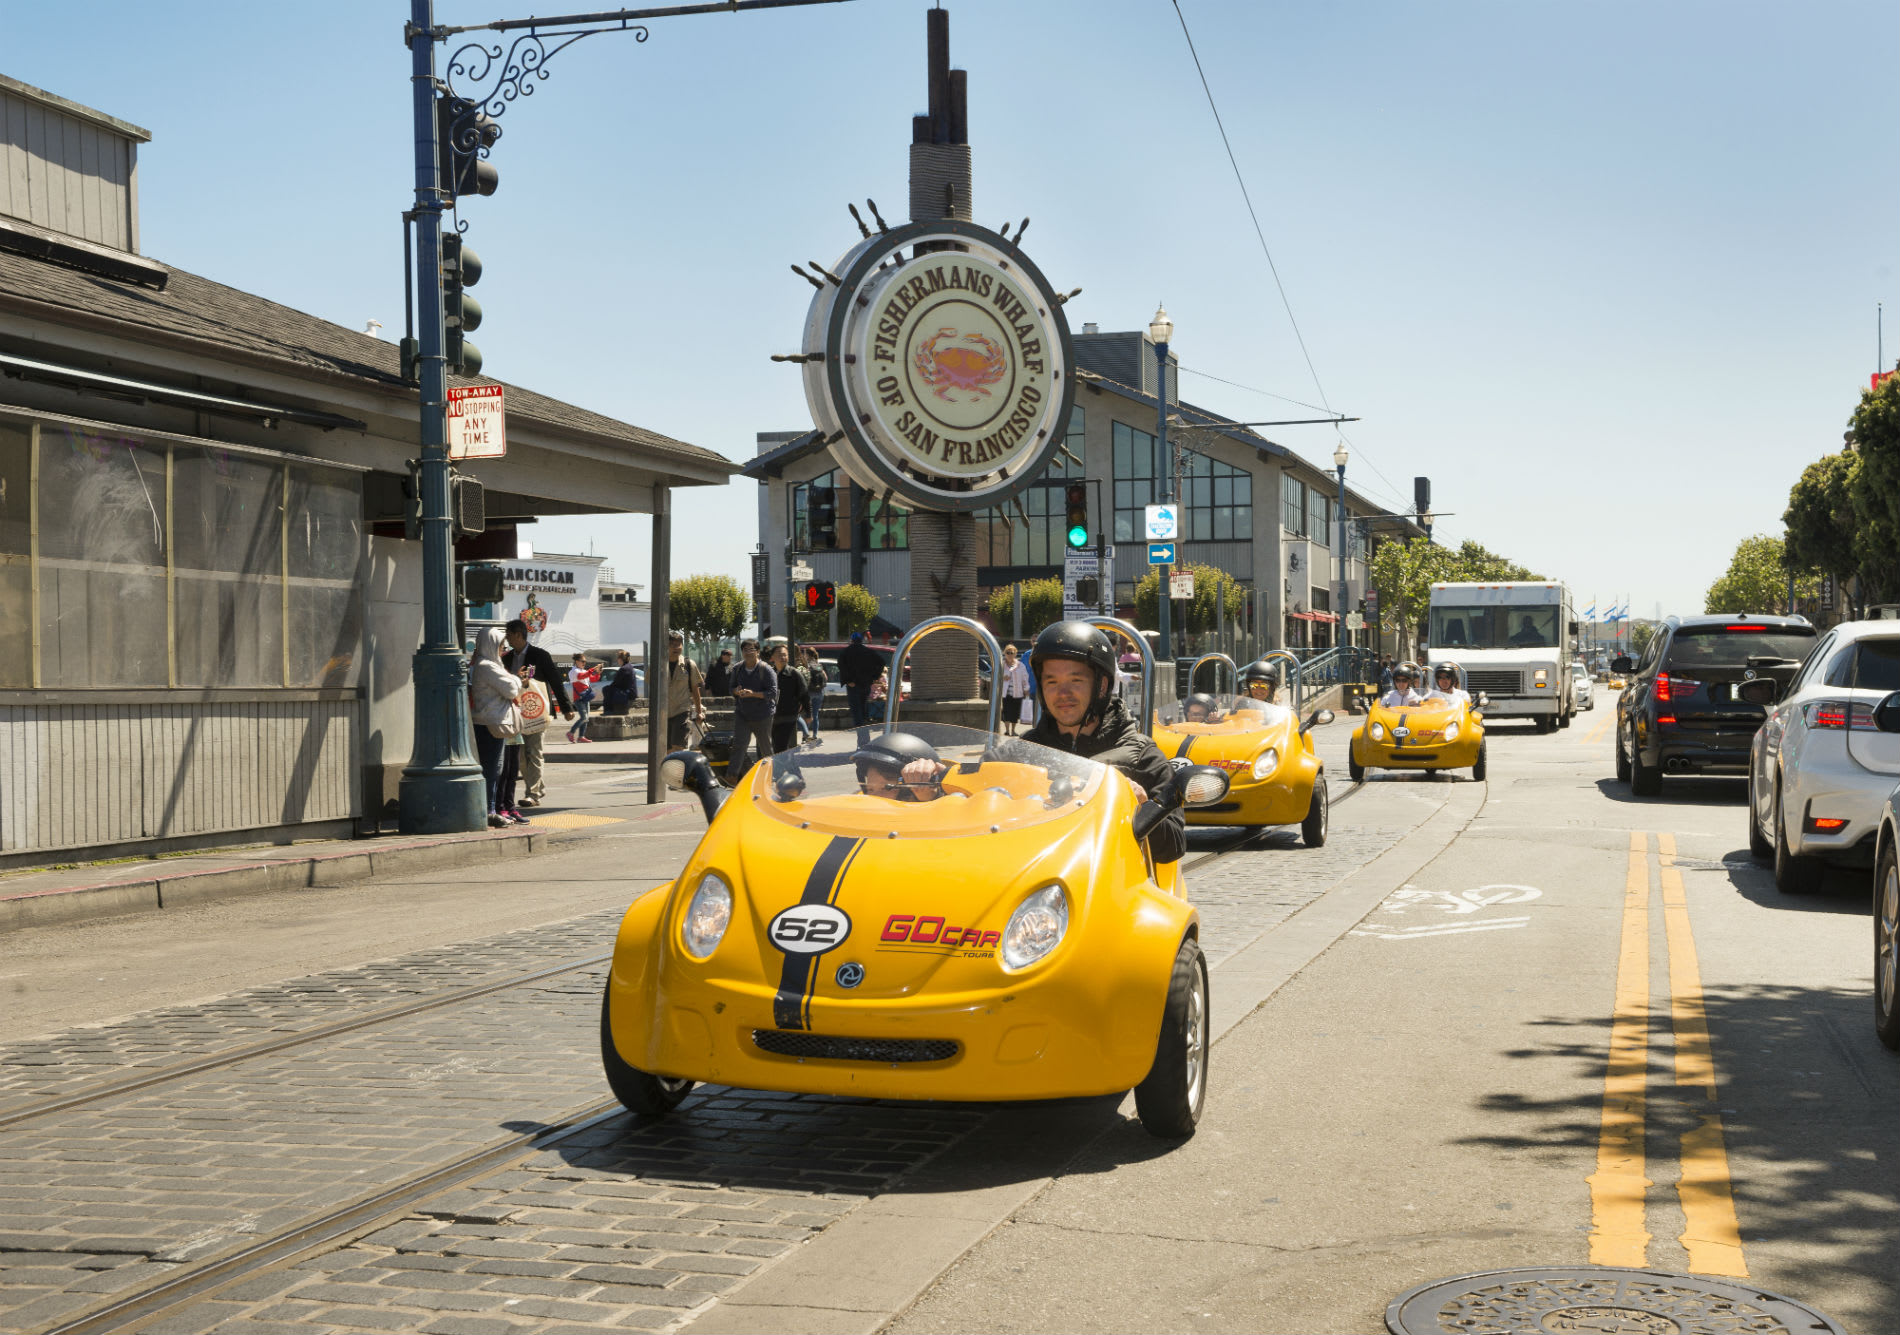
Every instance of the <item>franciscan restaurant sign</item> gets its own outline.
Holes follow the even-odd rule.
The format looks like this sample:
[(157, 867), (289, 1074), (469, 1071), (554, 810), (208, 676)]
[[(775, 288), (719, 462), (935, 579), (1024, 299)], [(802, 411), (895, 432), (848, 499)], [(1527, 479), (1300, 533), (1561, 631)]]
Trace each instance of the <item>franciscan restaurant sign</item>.
[(1043, 472), (1064, 431), (1073, 401), (1070, 334), (1057, 296), (1027, 257), (1001, 235), (969, 223), (944, 220), (914, 224), (868, 238), (839, 261), (838, 278), (816, 294), (807, 319), (804, 349), (819, 356), (805, 364), (805, 389), (815, 422), (826, 435), (839, 465), (861, 485), (878, 493), (893, 491), (914, 507), (931, 510), (968, 510), (997, 505)]

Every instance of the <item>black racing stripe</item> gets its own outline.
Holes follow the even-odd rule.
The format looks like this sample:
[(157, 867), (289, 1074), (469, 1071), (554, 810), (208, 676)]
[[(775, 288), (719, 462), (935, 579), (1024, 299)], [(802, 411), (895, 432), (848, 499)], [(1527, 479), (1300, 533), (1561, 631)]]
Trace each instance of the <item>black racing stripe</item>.
[[(774, 1001), (774, 1022), (779, 1029), (796, 1030), (809, 1028), (807, 997), (815, 976), (817, 955), (785, 952), (781, 980)], [(829, 903), (844, 869), (864, 840), (838, 836), (831, 839), (814, 865), (799, 901), (799, 905), (812, 906)]]
[(1184, 735), (1182, 742), (1177, 751), (1175, 759), (1187, 759), (1194, 742), (1197, 738), (1191, 735)]

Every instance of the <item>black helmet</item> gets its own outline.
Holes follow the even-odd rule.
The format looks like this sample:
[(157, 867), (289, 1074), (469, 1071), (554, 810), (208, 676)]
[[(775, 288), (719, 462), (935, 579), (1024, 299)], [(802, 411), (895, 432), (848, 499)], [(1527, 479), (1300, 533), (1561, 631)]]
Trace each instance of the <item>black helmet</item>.
[(1278, 687), (1280, 672), (1277, 664), (1267, 659), (1259, 659), (1241, 669), (1238, 675), (1239, 688), (1243, 692), (1253, 684), (1266, 683)]
[(1182, 704), (1183, 717), (1185, 718), (1187, 711), (1197, 706), (1205, 711), (1206, 716), (1211, 717), (1217, 711), (1218, 706), (1214, 697), (1205, 693), (1196, 693), (1187, 697)]
[(1066, 659), (1082, 663), (1097, 675), (1097, 688), (1088, 716), (1097, 717), (1113, 692), (1118, 666), (1115, 652), (1107, 633), (1085, 621), (1073, 620), (1050, 624), (1038, 634), (1029, 656), (1032, 681), (1040, 700), (1042, 668), (1045, 662), (1054, 659)]
[(923, 739), (913, 734), (901, 732), (889, 732), (875, 737), (857, 750), (853, 756), (859, 783), (863, 783), (869, 770), (873, 768), (899, 775), (906, 765), (919, 759), (939, 763), (937, 750)]
[(1442, 675), (1450, 676), (1456, 682), (1460, 674), (1457, 665), (1449, 661), (1444, 661), (1436, 665), (1433, 670), (1433, 678)]

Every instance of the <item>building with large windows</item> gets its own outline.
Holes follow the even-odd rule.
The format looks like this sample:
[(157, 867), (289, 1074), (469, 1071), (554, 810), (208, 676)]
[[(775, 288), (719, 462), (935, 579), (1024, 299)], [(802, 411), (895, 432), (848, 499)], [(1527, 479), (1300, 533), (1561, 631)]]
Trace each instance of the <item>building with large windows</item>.
[[(1318, 647), (1338, 642), (1339, 485), (1333, 470), (1221, 415), (1180, 402), (1172, 354), (1167, 368), (1169, 433), (1176, 455), (1176, 498), (1181, 510), (1180, 561), (1213, 566), (1235, 578), (1246, 594), (1240, 636), (1253, 647)], [(1065, 547), (1065, 491), (1074, 480), (1089, 483), (1090, 523), (1104, 546), (1113, 546), (1114, 601), (1121, 615), (1133, 612), (1135, 584), (1149, 571), (1142, 511), (1161, 497), (1155, 349), (1145, 332), (1102, 333), (1087, 325), (1074, 339), (1079, 387), (1063, 443), (1046, 472), (1007, 506), (979, 513), (974, 578), (983, 593), (1021, 581), (1061, 577)], [(788, 576), (793, 558), (804, 559), (818, 579), (862, 584), (880, 599), (880, 617), (897, 629), (908, 627), (909, 555), (904, 511), (855, 486), (832, 462), (813, 432), (773, 432), (758, 437), (758, 454), (743, 471), (760, 482), (759, 540), (767, 555), (769, 598), (760, 620), (778, 626), (794, 592)], [(1367, 537), (1412, 536), (1423, 532), (1404, 516), (1390, 514), (1348, 486), (1345, 577), (1355, 606), (1364, 593)], [(837, 546), (813, 545), (809, 501), (813, 487), (832, 489)]]

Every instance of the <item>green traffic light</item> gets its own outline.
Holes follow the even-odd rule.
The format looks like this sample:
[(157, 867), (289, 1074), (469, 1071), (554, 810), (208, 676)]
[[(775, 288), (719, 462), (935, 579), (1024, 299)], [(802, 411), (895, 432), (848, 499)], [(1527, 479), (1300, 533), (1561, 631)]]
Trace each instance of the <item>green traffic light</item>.
[(1073, 548), (1083, 548), (1087, 546), (1089, 537), (1087, 527), (1080, 525), (1076, 525), (1069, 528), (1067, 536), (1068, 545)]

